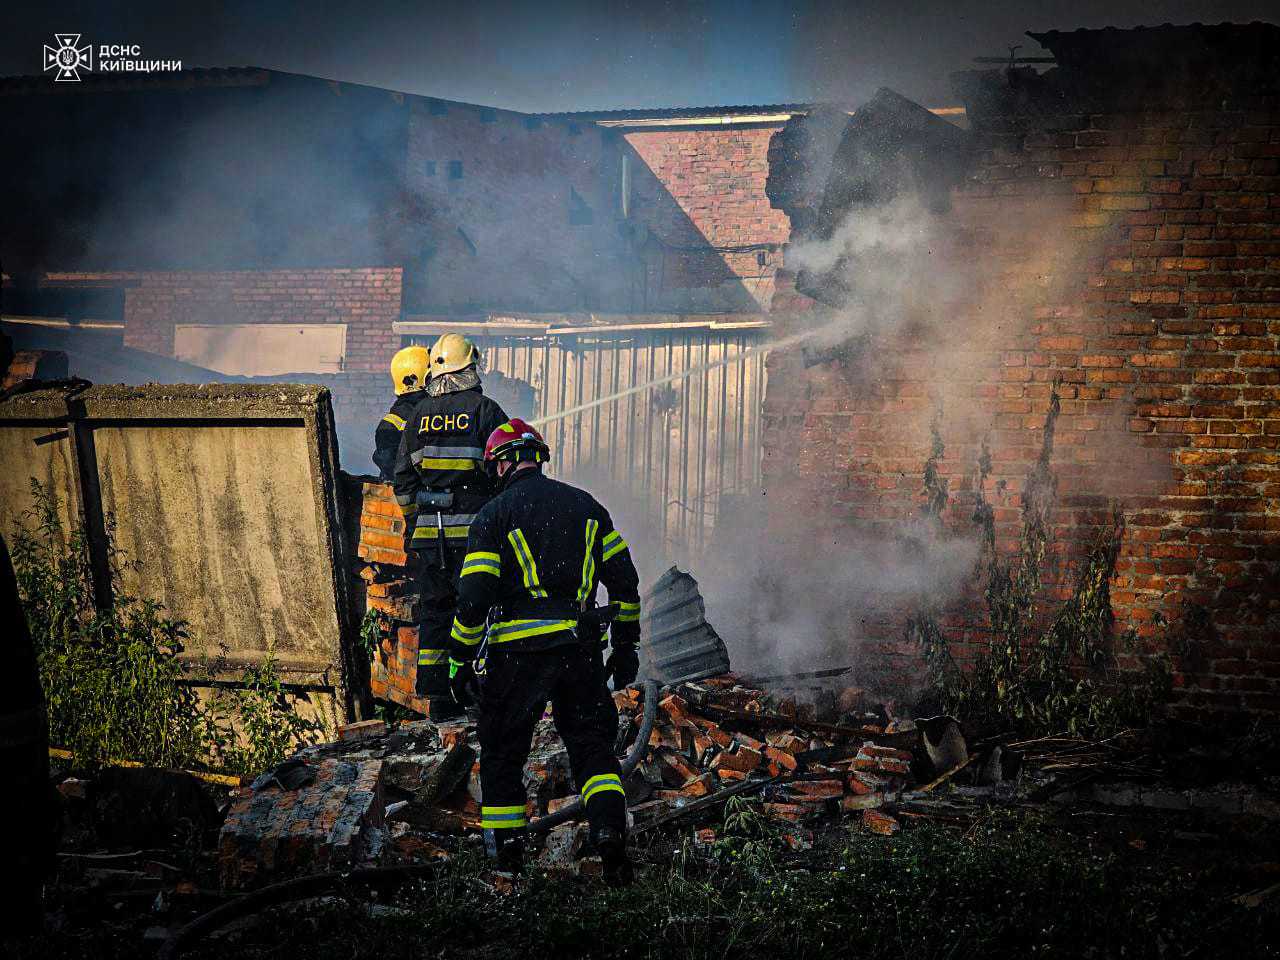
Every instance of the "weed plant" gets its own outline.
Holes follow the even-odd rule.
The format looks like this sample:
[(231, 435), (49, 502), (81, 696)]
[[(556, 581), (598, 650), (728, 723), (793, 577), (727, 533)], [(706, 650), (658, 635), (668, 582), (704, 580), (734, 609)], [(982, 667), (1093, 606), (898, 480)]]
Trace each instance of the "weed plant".
[[(1137, 649), (1137, 636), (1129, 631), (1117, 637), (1109, 590), (1124, 533), (1124, 515), (1113, 502), (1108, 522), (1099, 529), (1074, 569), (1072, 595), (1060, 605), (1044, 597), (1044, 570), (1049, 554), (1058, 486), (1052, 466), (1055, 427), (1061, 409), (1056, 383), (1051, 393), (1040, 453), (1023, 488), (1021, 533), (1014, 555), (1003, 558), (997, 545), (995, 512), (985, 493), (993, 462), (985, 442), (979, 459), (974, 519), (981, 535), (980, 573), (990, 630), (971, 662), (961, 667), (951, 653), (950, 642), (939, 625), (937, 602), (926, 599), (908, 621), (908, 635), (924, 653), (933, 694), (944, 710), (979, 724), (1012, 727), (1031, 733), (1106, 736), (1125, 728), (1145, 725), (1171, 690), (1172, 671), (1167, 655), (1146, 656), (1141, 672), (1120, 673), (1115, 652)], [(936, 466), (944, 452), (935, 417), (930, 457), (924, 469), (925, 520), (938, 527), (948, 495)]]
[(247, 670), (238, 689), (218, 690), (202, 701), (180, 656), (190, 638), (186, 622), (169, 617), (159, 602), (124, 591), (128, 558), (114, 546), (113, 525), (108, 523), (108, 551), (113, 583), (113, 602), (104, 610), (95, 606), (83, 531), (64, 529), (53, 496), (33, 480), (33, 504), (13, 533), (11, 550), (19, 591), (37, 653), (40, 678), (48, 708), (50, 744), (70, 750), (78, 765), (91, 769), (113, 761), (130, 760), (157, 767), (182, 768), (214, 766), (231, 772), (254, 773), (279, 762), (301, 743), (311, 741), (322, 733), (321, 723), (297, 713), (295, 699), (282, 682), (273, 659)]

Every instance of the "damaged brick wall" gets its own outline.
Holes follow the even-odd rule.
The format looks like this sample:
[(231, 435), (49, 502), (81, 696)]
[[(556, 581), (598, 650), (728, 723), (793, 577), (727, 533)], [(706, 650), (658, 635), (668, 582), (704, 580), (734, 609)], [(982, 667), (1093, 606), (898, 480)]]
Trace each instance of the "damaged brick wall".
[(327, 759), (317, 765), (314, 781), (299, 790), (265, 789), (255, 792), (246, 791), (232, 803), (218, 839), (219, 880), (225, 889), (238, 890), (305, 873), (350, 869), (374, 856), (384, 839), (379, 833), (384, 824), (382, 761)]
[(364, 483), (361, 487), (361, 508), (358, 549), (359, 577), (364, 595), (364, 610), (374, 615), (378, 633), (378, 645), (372, 653), (371, 672), (371, 691), (376, 698), (393, 701), (428, 717), (432, 713), (430, 699), (417, 695), (416, 684), (418, 656), (417, 557), (404, 549), (406, 524), (390, 484)]
[[(787, 350), (770, 356), (763, 471), (773, 527), (785, 539), (799, 509), (854, 528), (893, 531), (920, 512), (931, 419), (938, 417), (946, 452), (938, 467), (952, 488), (945, 522), (954, 536), (972, 536), (976, 466), (984, 439), (994, 462), (985, 490), (994, 504), (1000, 547), (1011, 551), (1020, 529), (1020, 492), (1041, 446), (1053, 382), (1062, 399), (1052, 462), (1059, 483), (1053, 537), (1058, 566), (1045, 592), (1063, 598), (1071, 577), (1067, 565), (1105, 522), (1110, 497), (1126, 511), (1124, 540), (1111, 588), (1119, 629), (1135, 628), (1148, 650), (1174, 646), (1178, 702), (1189, 711), (1280, 711), (1280, 517), (1280, 98), (1238, 84), (1225, 92), (1208, 83), (1138, 94), (1095, 73), (1088, 98), (1064, 81), (996, 73), (968, 85), (966, 100), (979, 154), (943, 221), (951, 243), (938, 267), (977, 257), (990, 285), (1018, 292), (993, 311), (988, 298), (926, 333), (911, 324), (838, 352)], [(904, 609), (860, 610), (861, 623), (847, 627), (860, 651), (888, 663), (904, 677), (920, 677), (918, 654), (904, 642)], [(983, 606), (972, 593), (949, 606), (943, 625), (961, 652), (988, 629)], [(793, 331), (816, 322), (798, 310), (785, 323)], [(793, 294), (787, 306), (812, 306)]]

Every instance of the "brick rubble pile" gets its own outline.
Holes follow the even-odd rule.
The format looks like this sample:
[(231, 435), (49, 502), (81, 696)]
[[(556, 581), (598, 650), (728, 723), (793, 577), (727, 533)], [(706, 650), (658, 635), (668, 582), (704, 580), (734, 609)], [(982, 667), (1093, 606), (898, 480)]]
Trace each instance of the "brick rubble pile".
[[(788, 825), (856, 815), (870, 831), (891, 835), (899, 826), (884, 810), (916, 781), (918, 734), (912, 721), (887, 721), (883, 711), (868, 713), (862, 691), (827, 692), (813, 704), (769, 694), (729, 674), (661, 690), (654, 723), (641, 759), (625, 782), (633, 829), (641, 832), (678, 820), (687, 825), (704, 806), (714, 813), (720, 795), (736, 792), (761, 795), (761, 812)], [(222, 883), (227, 889), (244, 889), (297, 873), (442, 857), (479, 832), (481, 791), (474, 722), (422, 720), (401, 723), (394, 730), (378, 719), (344, 726), (337, 742), (305, 748), (293, 760), (293, 774), (307, 781), (291, 790), (288, 776), (263, 775), (235, 799), (221, 834), (219, 848)], [(549, 714), (539, 722), (525, 773), (529, 821), (557, 812), (576, 799), (568, 758)], [(589, 869), (583, 825), (570, 823), (552, 829), (540, 856), (545, 867), (576, 872)], [(619, 710), (618, 756), (631, 752), (644, 716), (643, 692), (632, 688), (614, 694)]]

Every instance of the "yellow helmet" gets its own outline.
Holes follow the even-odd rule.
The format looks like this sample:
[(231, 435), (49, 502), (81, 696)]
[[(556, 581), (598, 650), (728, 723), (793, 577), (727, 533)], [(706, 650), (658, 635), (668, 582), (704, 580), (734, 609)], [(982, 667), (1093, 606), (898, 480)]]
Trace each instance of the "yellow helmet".
[(396, 353), (391, 361), (390, 370), (396, 395), (401, 395), (425, 388), (430, 373), (431, 353), (424, 347), (415, 345), (403, 348)]
[(458, 333), (447, 333), (438, 338), (431, 350), (431, 376), (456, 372), (478, 363), (481, 358), (480, 352), (473, 342)]

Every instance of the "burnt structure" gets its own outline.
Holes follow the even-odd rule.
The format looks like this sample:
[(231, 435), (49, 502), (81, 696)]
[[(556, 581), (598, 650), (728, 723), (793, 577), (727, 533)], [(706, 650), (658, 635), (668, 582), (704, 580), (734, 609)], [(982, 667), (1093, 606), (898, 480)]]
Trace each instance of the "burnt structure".
[[(966, 141), (918, 128), (933, 144), (912, 155), (892, 116), (849, 122), (838, 137), (809, 137), (833, 153), (799, 156), (799, 163), (831, 168), (816, 188), (799, 169), (771, 176), (771, 196), (788, 211), (799, 240), (829, 238), (833, 223), (858, 224), (883, 212), (882, 195), (931, 172), (915, 165), (955, 146), (947, 168), (929, 199), (930, 273), (955, 279), (935, 303), (919, 305), (899, 286), (902, 322), (869, 327), (850, 321), (862, 335), (835, 352), (788, 351), (771, 354), (764, 473), (774, 534), (802, 555), (797, 513), (817, 502), (822, 525), (889, 533), (922, 513), (921, 475), (934, 422), (945, 450), (936, 463), (950, 490), (943, 518), (951, 537), (974, 537), (974, 506), (984, 449), (991, 465), (983, 489), (993, 506), (997, 543), (1008, 553), (1019, 539), (1023, 487), (1045, 445), (1045, 426), (1055, 426), (1050, 463), (1058, 484), (1052, 513), (1050, 599), (1069, 596), (1073, 566), (1107, 522), (1112, 501), (1124, 512), (1124, 534), (1110, 586), (1117, 631), (1135, 630), (1141, 647), (1121, 664), (1136, 668), (1144, 655), (1164, 650), (1174, 656), (1178, 701), (1187, 711), (1280, 711), (1280, 292), (1280, 27), (1256, 24), (1037, 33), (1059, 64), (1043, 73), (1021, 68), (960, 74), (954, 80), (970, 121)], [(801, 277), (798, 286), (825, 302), (789, 295), (791, 333), (840, 315), (868, 275), (836, 267)], [(918, 675), (918, 653), (904, 639), (904, 609), (887, 602), (856, 626), (864, 653), (897, 661), (904, 676)], [(952, 599), (941, 622), (949, 634), (973, 642), (989, 631), (984, 607), (972, 593)], [(797, 119), (774, 143), (799, 142), (808, 119)], [(870, 165), (857, 159), (876, 141), (889, 143)], [(1062, 407), (1055, 424), (1047, 417), (1055, 382)]]

